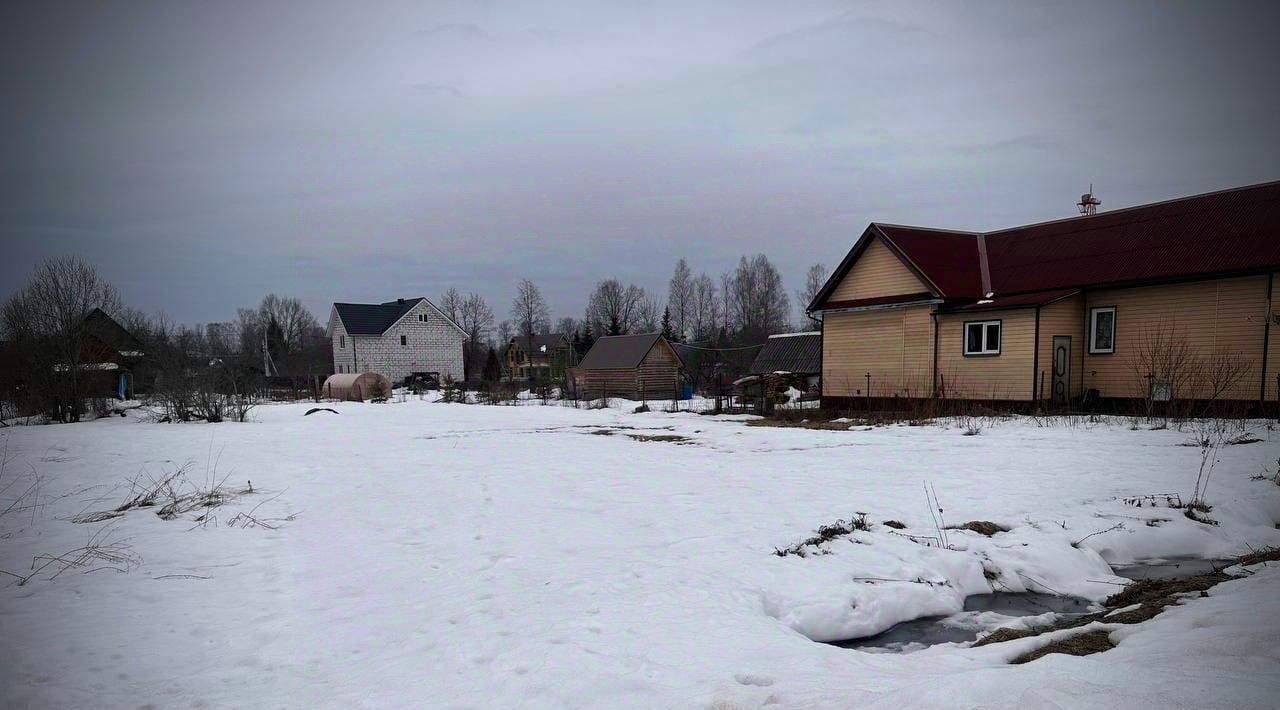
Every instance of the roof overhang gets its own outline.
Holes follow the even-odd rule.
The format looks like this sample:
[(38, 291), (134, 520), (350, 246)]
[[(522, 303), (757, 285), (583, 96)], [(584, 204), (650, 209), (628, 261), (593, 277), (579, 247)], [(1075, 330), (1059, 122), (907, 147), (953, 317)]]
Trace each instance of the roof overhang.
[(810, 312), (821, 313), (856, 312), (891, 309), (923, 305), (941, 304), (945, 302), (942, 298), (936, 297), (928, 293), (917, 293), (904, 295), (884, 297), (838, 301), (831, 301), (824, 307)]
[(826, 301), (851, 269), (854, 264), (874, 239), (879, 239), (912, 273), (929, 291), (929, 295), (940, 298), (945, 295), (939, 288), (925, 273), (891, 238), (887, 236), (876, 222), (869, 225), (806, 308), (806, 313), (815, 313), (833, 310)]

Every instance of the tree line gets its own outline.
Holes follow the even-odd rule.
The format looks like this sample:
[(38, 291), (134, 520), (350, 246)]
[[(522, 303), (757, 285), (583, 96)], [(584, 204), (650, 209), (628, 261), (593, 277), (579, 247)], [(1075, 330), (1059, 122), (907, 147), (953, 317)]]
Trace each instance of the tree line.
[[(205, 388), (237, 396), (263, 386), (272, 377), (308, 382), (333, 373), (332, 348), (325, 328), (299, 298), (271, 293), (254, 306), (238, 308), (228, 320), (192, 325), (177, 323), (163, 312), (150, 315), (124, 304), (115, 288), (100, 277), (93, 266), (74, 256), (49, 259), (37, 266), (28, 284), (0, 305), (0, 334), (8, 344), (9, 370), (1, 384), (12, 394), (19, 381), (59, 419), (78, 420), (90, 398), (88, 379), (81, 371), (89, 340), (82, 327), (83, 316), (97, 307), (112, 317), (139, 341), (148, 358), (134, 373), (138, 388), (162, 390), (166, 386), (184, 391), (196, 373), (214, 380)], [(802, 311), (826, 279), (827, 269), (819, 263), (809, 268), (803, 288), (789, 294), (780, 274), (764, 253), (741, 257), (735, 267), (714, 277), (704, 272), (695, 275), (685, 259), (678, 259), (664, 295), (611, 277), (599, 280), (587, 295), (580, 316), (564, 316), (555, 320), (538, 284), (526, 278), (519, 282), (504, 319), (499, 322), (492, 307), (478, 293), (449, 288), (438, 298), (441, 310), (468, 334), (463, 365), (468, 381), (501, 377), (503, 351), (512, 338), (554, 333), (565, 334), (581, 358), (599, 336), (662, 332), (670, 340), (714, 348), (759, 344), (770, 334), (814, 326)], [(793, 305), (798, 305), (801, 314), (793, 319)]]

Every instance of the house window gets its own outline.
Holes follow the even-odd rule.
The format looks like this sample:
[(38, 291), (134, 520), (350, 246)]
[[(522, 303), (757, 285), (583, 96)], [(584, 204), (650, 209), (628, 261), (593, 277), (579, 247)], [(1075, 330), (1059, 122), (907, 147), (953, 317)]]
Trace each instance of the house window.
[(1090, 310), (1090, 331), (1089, 350), (1090, 354), (1109, 354), (1115, 352), (1115, 329), (1116, 307), (1099, 307)]
[(400, 335), (400, 342), (401, 346), (407, 346), (407, 336), (403, 335)]
[(340, 349), (345, 349), (345, 337), (344, 335), (340, 335)]
[(1000, 354), (1001, 320), (965, 322), (964, 356), (992, 356)]

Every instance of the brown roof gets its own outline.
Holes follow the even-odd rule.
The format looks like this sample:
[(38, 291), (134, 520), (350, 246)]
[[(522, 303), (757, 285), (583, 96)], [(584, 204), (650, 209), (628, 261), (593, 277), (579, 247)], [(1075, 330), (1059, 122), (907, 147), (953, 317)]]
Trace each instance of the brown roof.
[(1280, 181), (1277, 181), (1113, 211), (985, 233), (958, 232), (872, 223), (808, 308), (814, 310), (848, 305), (829, 304), (826, 300), (871, 239), (880, 238), (938, 296), (951, 301), (974, 302), (985, 297), (982, 275), (984, 245), (991, 293), (1003, 295), (1263, 272), (1280, 266)]
[(630, 369), (638, 367), (650, 350), (660, 341), (666, 342), (660, 333), (649, 333), (649, 334), (606, 336), (598, 338), (579, 365), (579, 369)]

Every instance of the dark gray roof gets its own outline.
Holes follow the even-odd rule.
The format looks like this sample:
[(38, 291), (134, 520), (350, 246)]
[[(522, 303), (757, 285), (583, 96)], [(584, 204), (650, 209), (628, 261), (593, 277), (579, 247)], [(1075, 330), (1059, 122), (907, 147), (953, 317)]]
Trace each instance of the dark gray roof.
[(404, 299), (378, 304), (335, 303), (334, 306), (347, 333), (354, 335), (380, 335), (424, 299), (418, 298)]
[(764, 374), (782, 371), (803, 374), (818, 374), (821, 369), (821, 333), (809, 333), (785, 334), (768, 337), (749, 370), (751, 374)]
[(116, 321), (99, 308), (95, 308), (85, 316), (82, 325), (85, 332), (105, 345), (121, 353), (130, 352), (141, 352), (143, 348), (138, 339)]
[(605, 336), (598, 339), (578, 366), (582, 369), (629, 369), (637, 367), (652, 348), (662, 337), (661, 332), (635, 335)]

